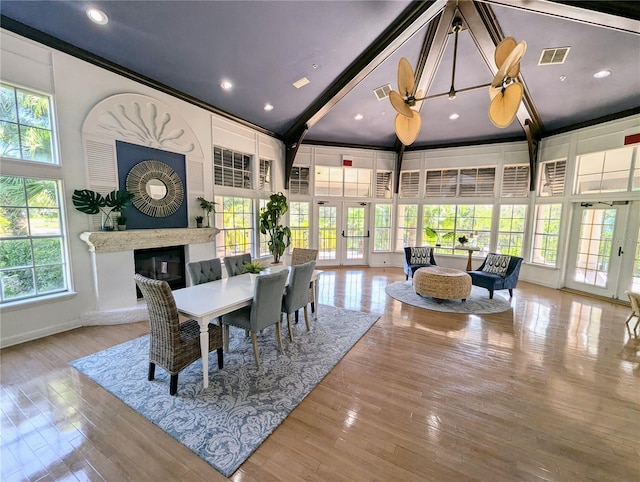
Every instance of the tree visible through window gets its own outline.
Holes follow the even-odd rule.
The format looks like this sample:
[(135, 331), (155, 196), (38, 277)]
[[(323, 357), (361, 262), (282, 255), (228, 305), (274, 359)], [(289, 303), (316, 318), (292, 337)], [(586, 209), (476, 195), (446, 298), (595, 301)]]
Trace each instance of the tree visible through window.
[(66, 269), (66, 259), (63, 240), (62, 218), (60, 210), (59, 197), (60, 188), (58, 181), (1, 176), (0, 182), (0, 298), (2, 302), (35, 297), (67, 290)]
[(545, 204), (536, 206), (536, 216), (534, 226), (534, 234), (532, 258), (533, 263), (541, 264), (555, 267), (557, 261), (558, 245), (561, 224), (562, 204)]
[(52, 136), (51, 105), (49, 97), (13, 87), (7, 84), (0, 84), (0, 156), (15, 159), (36, 161), (50, 164), (56, 162), (54, 154)]
[(309, 215), (310, 202), (299, 202), (293, 201), (289, 203), (289, 225), (291, 232), (291, 249), (296, 248), (310, 248), (309, 237), (310, 222)]
[(215, 200), (217, 203), (218, 208), (216, 212), (216, 225), (220, 230), (216, 237), (217, 255), (221, 258), (227, 256), (253, 252), (254, 227), (253, 204), (253, 200), (248, 198), (224, 196), (216, 196)]

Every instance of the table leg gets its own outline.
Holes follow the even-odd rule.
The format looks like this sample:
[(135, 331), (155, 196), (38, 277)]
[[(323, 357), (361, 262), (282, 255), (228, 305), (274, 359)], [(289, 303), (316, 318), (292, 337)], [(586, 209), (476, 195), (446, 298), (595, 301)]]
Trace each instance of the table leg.
[(209, 343), (208, 322), (205, 318), (205, 320), (197, 319), (200, 326), (200, 341), (201, 353), (203, 372), (203, 388), (207, 388), (209, 383), (208, 376), (208, 359), (209, 349), (208, 351)]
[(466, 268), (466, 271), (471, 271), (472, 269), (472, 251), (469, 250), (468, 253), (468, 260)]

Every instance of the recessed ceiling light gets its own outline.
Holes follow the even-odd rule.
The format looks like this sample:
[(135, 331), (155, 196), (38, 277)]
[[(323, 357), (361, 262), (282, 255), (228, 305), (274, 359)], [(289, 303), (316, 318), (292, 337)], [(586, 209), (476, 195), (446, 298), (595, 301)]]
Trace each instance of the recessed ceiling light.
[(357, 120), (361, 120), (363, 119), (363, 115), (362, 114), (358, 114), (354, 117), (356, 121)]
[(222, 89), (226, 90), (230, 90), (233, 86), (233, 85), (230, 81), (226, 80), (223, 80), (220, 85)]
[(605, 78), (611, 75), (611, 71), (607, 69), (596, 72), (596, 73), (593, 74), (593, 77), (598, 79), (603, 78)]
[(274, 106), (272, 104), (268, 103), (266, 103), (264, 107), (265, 112), (266, 111), (270, 111), (274, 109)]
[(108, 18), (106, 14), (102, 11), (96, 8), (89, 8), (86, 12), (89, 19), (95, 23), (100, 25), (104, 25), (108, 23)]
[(567, 76), (565, 75), (561, 75), (559, 79), (562, 83), (563, 82), (567, 79)]
[(455, 120), (459, 118), (459, 114), (455, 113), (454, 113), (449, 116), (450, 121), (451, 120)]

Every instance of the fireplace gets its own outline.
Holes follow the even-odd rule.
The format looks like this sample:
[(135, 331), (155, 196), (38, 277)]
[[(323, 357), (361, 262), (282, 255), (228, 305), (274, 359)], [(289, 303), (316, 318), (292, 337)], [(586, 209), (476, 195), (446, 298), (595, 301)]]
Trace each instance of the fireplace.
[[(169, 247), (165, 247), (141, 249), (134, 250), (134, 255), (135, 273), (149, 278), (167, 281), (172, 290), (178, 289), (186, 287), (185, 258), (185, 251), (184, 246), (173, 246)], [(142, 294), (136, 285), (136, 293), (138, 299), (142, 298)]]

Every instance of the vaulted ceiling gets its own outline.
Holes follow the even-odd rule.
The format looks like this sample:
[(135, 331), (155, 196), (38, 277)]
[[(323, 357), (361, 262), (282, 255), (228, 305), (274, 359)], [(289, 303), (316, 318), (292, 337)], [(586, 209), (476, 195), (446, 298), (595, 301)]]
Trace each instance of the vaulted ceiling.
[[(402, 148), (394, 133), (394, 111), (387, 97), (379, 101), (373, 90), (388, 84), (396, 90), (398, 59), (406, 57), (416, 71), (418, 83), (429, 99), (418, 103), (423, 125), (411, 149), (527, 138), (525, 125), (534, 125), (539, 137), (640, 111), (640, 4), (633, 2), (567, 2), (535, 0), (447, 1), (178, 1), (1, 1), (2, 27), (143, 82), (282, 139), (289, 146), (310, 143), (374, 147), (398, 151)], [(525, 88), (524, 99), (513, 123), (503, 130), (492, 125), (487, 114), (490, 100), (487, 86), (497, 70), (493, 58), (495, 47), (507, 35), (528, 42), (519, 77)], [(454, 17), (462, 18), (463, 26), (459, 36), (453, 83), (457, 92), (454, 100), (447, 95), (452, 85), (454, 38), (451, 27)], [(562, 63), (539, 65), (543, 50), (570, 47)], [(85, 11), (90, 5), (101, 9), (110, 19), (104, 27), (90, 22)], [(292, 84), (305, 77), (310, 82), (299, 89)], [(233, 83), (231, 91), (219, 86), (224, 79)], [(609, 70), (608, 77), (594, 78), (594, 72)]]

